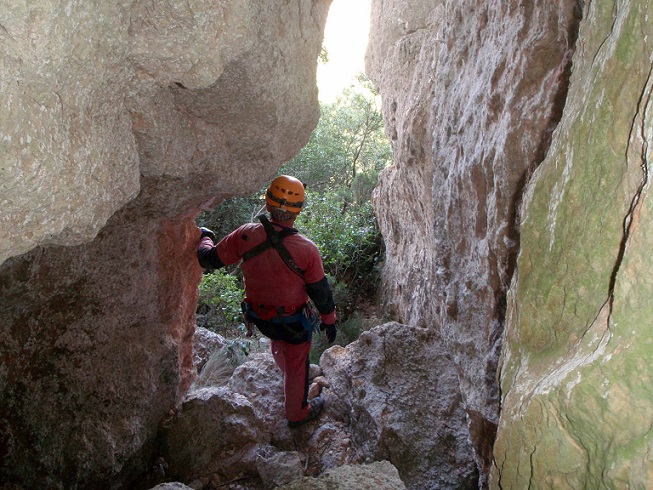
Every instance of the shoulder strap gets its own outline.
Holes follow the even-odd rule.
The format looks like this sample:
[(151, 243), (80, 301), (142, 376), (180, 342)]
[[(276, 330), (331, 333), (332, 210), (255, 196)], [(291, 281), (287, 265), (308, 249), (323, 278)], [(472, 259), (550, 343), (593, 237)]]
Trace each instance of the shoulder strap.
[(285, 229), (281, 231), (276, 231), (265, 215), (256, 216), (263, 226), (267, 236), (266, 240), (243, 254), (242, 259), (246, 261), (260, 254), (272, 246), (274, 248), (291, 271), (304, 278), (304, 270), (297, 266), (287, 248), (283, 245), (283, 241), (286, 237), (297, 233), (296, 230)]

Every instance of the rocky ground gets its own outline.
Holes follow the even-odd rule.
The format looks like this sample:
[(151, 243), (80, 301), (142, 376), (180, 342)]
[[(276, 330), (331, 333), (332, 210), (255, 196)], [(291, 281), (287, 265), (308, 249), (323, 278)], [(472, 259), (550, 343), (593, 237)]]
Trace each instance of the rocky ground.
[[(222, 488), (260, 490), (290, 483), (304, 477), (323, 476), (335, 469), (352, 466), (374, 478), (375, 483), (357, 488), (406, 488), (421, 488), (434, 482), (445, 486), (456, 481), (475, 481), (477, 475), (470, 447), (456, 447), (454, 435), (465, 428), (466, 415), (458, 412), (456, 399), (434, 399), (431, 395), (438, 385), (455, 382), (455, 374), (445, 353), (439, 355), (441, 366), (428, 365), (421, 356), (437, 354), (437, 333), (390, 322), (364, 333), (359, 340), (346, 347), (335, 346), (324, 352), (319, 365), (312, 365), (310, 397), (321, 395), (325, 400), (325, 408), (319, 419), (295, 430), (289, 429), (283, 413), (283, 390), (282, 377), (263, 341), (258, 352), (244, 359), (218, 336), (199, 328), (196, 340), (196, 363), (204, 366), (178, 410), (162, 425), (160, 455), (147, 482), (152, 486), (172, 480), (183, 482), (193, 489)], [(384, 460), (397, 474), (370, 470), (366, 465)], [(436, 422), (445, 413), (458, 424), (443, 425)], [(433, 468), (447, 467), (450, 471), (433, 473)]]

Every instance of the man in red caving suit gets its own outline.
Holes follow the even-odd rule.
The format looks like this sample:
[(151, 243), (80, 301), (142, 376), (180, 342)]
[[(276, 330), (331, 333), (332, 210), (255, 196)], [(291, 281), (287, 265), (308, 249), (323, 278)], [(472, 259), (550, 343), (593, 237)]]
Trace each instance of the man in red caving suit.
[(292, 429), (318, 417), (323, 407), (323, 399), (319, 397), (307, 401), (309, 381), (308, 374), (312, 327), (304, 311), (309, 297), (319, 312), (320, 330), (324, 331), (330, 344), (334, 342), (336, 335), (336, 312), (331, 290), (324, 273), (322, 260), (318, 248), (312, 241), (298, 233), (293, 225), (305, 202), (304, 185), (296, 178), (284, 175), (273, 179), (266, 193), (266, 208), (270, 215), (270, 221), (264, 216), (259, 217), (260, 223), (245, 223), (216, 244), (215, 233), (203, 227), (198, 252), (198, 261), (203, 268), (211, 270), (242, 261), (241, 266), (245, 287), (246, 320), (256, 325), (263, 335), (271, 339), (271, 348), (274, 359), (284, 375), (285, 414)]

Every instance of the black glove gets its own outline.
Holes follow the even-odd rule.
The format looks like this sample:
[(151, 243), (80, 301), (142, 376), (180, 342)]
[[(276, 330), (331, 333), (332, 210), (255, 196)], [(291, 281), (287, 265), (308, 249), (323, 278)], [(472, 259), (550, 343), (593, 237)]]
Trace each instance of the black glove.
[(335, 340), (337, 331), (336, 330), (336, 325), (334, 324), (329, 324), (321, 323), (320, 326), (320, 330), (325, 332), (325, 335), (329, 344), (332, 344)]
[(201, 239), (205, 237), (209, 237), (212, 241), (214, 245), (215, 245), (217, 241), (215, 233), (211, 230), (207, 228), (203, 227), (200, 227), (201, 235)]

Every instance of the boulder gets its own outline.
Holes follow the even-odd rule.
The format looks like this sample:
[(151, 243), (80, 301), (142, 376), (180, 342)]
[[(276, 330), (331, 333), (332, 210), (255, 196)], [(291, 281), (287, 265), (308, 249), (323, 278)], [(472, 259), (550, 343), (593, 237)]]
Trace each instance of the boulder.
[[(270, 353), (252, 355), (243, 363), (235, 368), (231, 367), (231, 375), (219, 386), (209, 384), (212, 376), (192, 386), (175, 417), (171, 419), (163, 433), (165, 452), (163, 457), (170, 467), (169, 472), (172, 476), (186, 482), (218, 475), (221, 481), (242, 477), (263, 481), (265, 485), (286, 483), (303, 475), (303, 467), (296, 452), (296, 446), (284, 415), (283, 378)], [(223, 357), (221, 362), (229, 364), (231, 359)]]
[[(346, 348), (334, 347), (323, 353), (320, 366), (313, 366), (313, 374), (324, 374), (315, 380), (322, 383), (325, 408), (317, 420), (294, 430), (288, 428), (283, 409), (283, 378), (270, 353), (254, 354), (233, 370), (227, 382), (214, 387), (208, 382), (194, 383), (176, 415), (168, 421), (162, 435), (165, 449), (161, 459), (167, 463), (166, 476), (178, 479), (194, 487), (202, 482), (239, 480), (249, 488), (267, 488), (288, 483), (306, 475), (316, 476), (337, 468), (357, 463), (386, 460), (396, 475), (397, 468), (408, 488), (420, 488), (434, 484), (446, 489), (461, 481), (471, 484), (477, 477), (471, 445), (456, 446), (457, 432), (465, 430), (465, 413), (461, 411), (455, 397), (445, 398), (456, 376), (452, 362), (444, 352), (438, 352), (437, 332), (391, 323), (374, 329)], [(434, 367), (426, 362), (427, 356), (437, 354), (438, 363)], [(380, 470), (379, 483), (385, 482), (387, 472)], [(389, 480), (392, 489), (396, 483), (397, 477)], [(373, 473), (370, 465), (367, 478)], [(351, 483), (361, 481), (356, 476)]]
[[(467, 422), (457, 389), (458, 375), (456, 366), (435, 330), (389, 323), (363, 333), (358, 340), (345, 348), (333, 347), (324, 352), (319, 362), (331, 386), (324, 394), (326, 417), (342, 424), (339, 432), (332, 425), (331, 432), (347, 434), (349, 444), (342, 448), (345, 462), (352, 463), (386, 460), (394, 465), (408, 488), (471, 488), (478, 478), (472, 445), (462, 436), (467, 432)], [(323, 421), (313, 438), (324, 437), (327, 427)], [(342, 460), (323, 463), (337, 465), (342, 464)]]
[(256, 463), (257, 470), (265, 488), (274, 488), (300, 479), (304, 477), (303, 465), (300, 459), (299, 453), (295, 451), (290, 451), (286, 452), (277, 452), (270, 455), (259, 454)]
[(283, 376), (273, 359), (272, 354), (268, 352), (254, 355), (251, 359), (239, 366), (234, 372), (228, 383), (229, 389), (247, 398), (251, 404), (255, 413), (270, 435), (271, 439), (275, 444), (288, 450), (294, 450), (291, 434), (288, 428), (284, 410), (284, 399)]
[(201, 372), (203, 368), (213, 353), (226, 346), (227, 340), (220, 335), (205, 328), (196, 327), (193, 339), (193, 364), (197, 372)]
[(231, 479), (243, 474), (256, 474), (257, 451), (270, 440), (266, 427), (257, 416), (251, 403), (243, 396), (224, 387), (204, 388), (191, 392), (182, 404), (177, 414), (166, 430), (164, 436), (166, 451), (164, 457), (169, 466), (169, 474), (174, 478), (184, 481), (191, 481), (200, 477), (216, 473)]
[(365, 465), (347, 465), (327, 471), (318, 478), (312, 478), (306, 477), (286, 485), (278, 486), (277, 490), (359, 490), (364, 489), (387, 490), (404, 490), (406, 487), (400, 478), (396, 468), (386, 460)]

